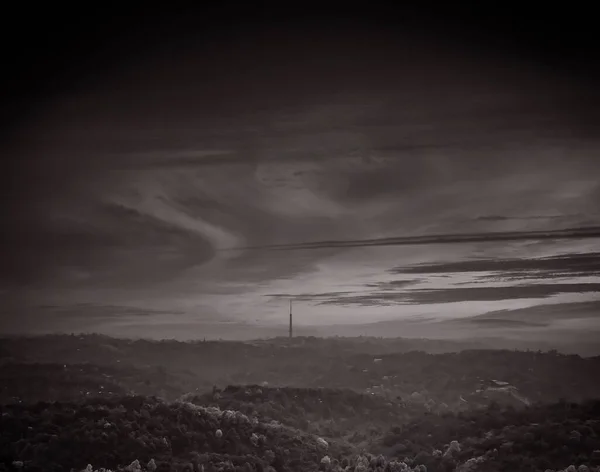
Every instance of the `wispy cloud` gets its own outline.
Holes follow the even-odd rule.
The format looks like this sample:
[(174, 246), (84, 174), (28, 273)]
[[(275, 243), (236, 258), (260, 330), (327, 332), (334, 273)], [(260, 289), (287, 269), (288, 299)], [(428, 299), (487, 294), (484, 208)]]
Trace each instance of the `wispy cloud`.
[(358, 240), (321, 241), (294, 244), (276, 245), (257, 247), (249, 247), (243, 249), (303, 250), (336, 247), (355, 247), (378, 246), (407, 245), (450, 244), (458, 244), (482, 242), (523, 241), (532, 240), (536, 241), (566, 239), (600, 238), (600, 226), (591, 227), (549, 230), (545, 231), (515, 231), (461, 234), (442, 234), (415, 236), (404, 236)]
[[(544, 220), (563, 219), (568, 215), (549, 215), (545, 216), (541, 215), (531, 216), (517, 216), (495, 215), (484, 215), (476, 218), (477, 220), (488, 221), (497, 221), (520, 220)], [(582, 216), (580, 215), (572, 215), (575, 216)]]
[(553, 256), (537, 258), (514, 258), (474, 259), (451, 262), (444, 262), (432, 264), (422, 264), (405, 267), (397, 267), (390, 271), (396, 274), (439, 274), (459, 272), (473, 273), (478, 272), (494, 272), (480, 277), (485, 280), (499, 277), (524, 278), (555, 278), (569, 276), (588, 276), (600, 275), (600, 253), (586, 252), (587, 253), (561, 254)]
[(600, 293), (600, 283), (564, 283), (562, 284), (534, 284), (526, 285), (522, 284), (503, 287), (479, 287), (436, 289), (418, 289), (395, 292), (374, 292), (356, 295), (331, 297), (318, 303), (329, 305), (350, 305), (355, 304), (365, 306), (371, 306), (397, 304), (434, 304), (479, 301), (494, 301), (524, 299), (540, 299), (559, 294), (574, 293)]
[(477, 333), (484, 336), (488, 335), (505, 336), (514, 338), (519, 337), (530, 341), (534, 339), (544, 339), (562, 343), (566, 342), (581, 343), (587, 342), (597, 346), (597, 337), (600, 332), (599, 300), (592, 301), (535, 305), (521, 308), (493, 311), (475, 316), (444, 320), (435, 322), (439, 329), (460, 330), (466, 333)]
[(592, 301), (568, 303), (546, 304), (527, 307), (518, 309), (493, 311), (473, 317), (460, 319), (466, 323), (473, 323), (486, 322), (486, 320), (500, 320), (516, 322), (521, 321), (528, 322), (533, 324), (548, 325), (557, 320), (569, 320), (579, 318), (591, 318), (596, 320), (600, 327), (600, 299)]

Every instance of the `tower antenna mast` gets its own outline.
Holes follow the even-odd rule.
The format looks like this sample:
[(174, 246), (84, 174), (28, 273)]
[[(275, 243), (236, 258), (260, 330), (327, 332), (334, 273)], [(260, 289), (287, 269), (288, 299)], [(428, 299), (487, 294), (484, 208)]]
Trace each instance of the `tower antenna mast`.
[(291, 339), (293, 336), (293, 332), (292, 313), (292, 299), (290, 299), (290, 304), (289, 323), (289, 338)]

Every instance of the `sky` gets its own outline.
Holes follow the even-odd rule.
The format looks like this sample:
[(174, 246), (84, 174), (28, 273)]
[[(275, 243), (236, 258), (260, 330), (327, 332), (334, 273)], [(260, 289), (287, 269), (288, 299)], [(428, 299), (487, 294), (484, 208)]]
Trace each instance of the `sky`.
[(600, 329), (600, 196), (597, 94), (584, 75), (508, 48), (486, 46), (440, 29), (365, 27), (356, 23), (310, 28), (271, 23), (254, 28), (213, 29), (202, 36), (189, 27), (175, 36), (170, 28), (145, 46), (139, 29), (130, 53), (107, 63), (98, 53), (87, 58), (85, 73), (78, 70), (76, 55), (65, 55), (73, 68), (35, 83), (59, 83), (13, 120), (3, 153), (10, 161), (2, 177), (4, 224), (0, 282), (2, 302), (0, 333), (95, 332), (116, 335), (186, 339), (199, 337), (248, 338), (285, 333), (289, 300), (293, 300), (296, 332), (315, 334), (363, 334), (449, 338), (499, 336), (516, 339), (594, 339)]

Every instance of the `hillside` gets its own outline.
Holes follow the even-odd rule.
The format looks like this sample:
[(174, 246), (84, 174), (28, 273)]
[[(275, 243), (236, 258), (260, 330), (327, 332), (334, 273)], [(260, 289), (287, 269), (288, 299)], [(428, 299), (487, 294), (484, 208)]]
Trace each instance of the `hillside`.
[(232, 463), (236, 469), (243, 466), (245, 471), (263, 470), (271, 464), (277, 470), (299, 470), (316, 470), (325, 453), (335, 456), (340, 453), (318, 438), (281, 424), (260, 422), (254, 417), (249, 417), (238, 412), (206, 408), (182, 402), (168, 404), (152, 397), (133, 396), (108, 399), (97, 399), (74, 403), (42, 403), (26, 406), (6, 406), (1, 408), (0, 431), (0, 462), (11, 464), (16, 460), (21, 461), (26, 470), (59, 471), (85, 468), (88, 463), (97, 466), (115, 468), (138, 461), (144, 465), (153, 459), (159, 470), (170, 470), (173, 465), (191, 466), (197, 469), (200, 464)]
[[(116, 391), (155, 395), (172, 401), (189, 392), (204, 392), (214, 386), (250, 384), (312, 388), (350, 389), (360, 393), (371, 393), (388, 399), (429, 404), (429, 408), (437, 410), (470, 408), (472, 404), (484, 406), (494, 400), (514, 404), (521, 397), (528, 403), (557, 401), (563, 398), (574, 401), (600, 398), (600, 381), (596, 374), (600, 369), (600, 357), (583, 358), (576, 355), (564, 355), (557, 352), (478, 350), (433, 354), (417, 351), (376, 354), (362, 352), (362, 343), (353, 344), (336, 340), (319, 340), (315, 350), (311, 340), (296, 339), (292, 346), (279, 343), (198, 342), (190, 343), (171, 341), (160, 342), (124, 340), (92, 335), (88, 336), (48, 336), (33, 338), (0, 340), (0, 347), (6, 354), (0, 365), (0, 385), (5, 385), (1, 401), (23, 396), (29, 401), (48, 400), (45, 390), (32, 388), (27, 372), (37, 372), (32, 376), (46, 379), (48, 387), (58, 384), (51, 399), (72, 400), (77, 389), (86, 392), (107, 383)], [(510, 392), (479, 392), (491, 379), (505, 382), (515, 388)], [(76, 378), (81, 380), (81, 388), (72, 385)], [(55, 392), (61, 389), (64, 384), (64, 397)], [(331, 350), (325, 347), (331, 341)], [(22, 369), (24, 374), (14, 375)]]
[(240, 411), (245, 414), (257, 416), (266, 421), (278, 421), (321, 437), (351, 446), (351, 449), (358, 450), (370, 447), (373, 441), (392, 424), (404, 423), (421, 416), (428, 410), (424, 404), (407, 404), (397, 401), (391, 402), (382, 397), (363, 394), (347, 389), (307, 388), (280, 388), (251, 385), (244, 386), (229, 386), (222, 390), (216, 389), (203, 395), (188, 395), (183, 398), (195, 404)]
[(209, 387), (209, 383), (200, 381), (197, 377), (180, 372), (176, 375), (169, 374), (165, 369), (159, 366), (149, 366), (142, 368), (137, 368), (125, 363), (112, 366), (86, 363), (72, 364), (13, 362), (0, 363), (0, 403), (24, 402), (29, 403), (44, 401), (74, 401), (88, 397), (110, 397), (128, 394), (154, 395), (169, 399), (175, 399), (185, 392), (200, 388), (205, 389)]
[(373, 345), (362, 341), (296, 339), (287, 345), (278, 339), (252, 343), (211, 342), (137, 341), (94, 336), (55, 336), (0, 340), (0, 470), (67, 471), (87, 468), (138, 471), (249, 472), (328, 471), (333, 472), (530, 471), (563, 470), (584, 472), (600, 465), (600, 429), (600, 359), (540, 351), (470, 350), (432, 354), (420, 351), (387, 352), (392, 342), (380, 353), (369, 352)]
[[(600, 469), (600, 401), (579, 404), (561, 403), (531, 407), (519, 411), (496, 406), (467, 413), (426, 414), (400, 424), (401, 419), (391, 417), (388, 423), (397, 424), (386, 430), (380, 425), (383, 436), (370, 443), (369, 451), (350, 446), (343, 441), (330, 440), (286, 423), (297, 422), (299, 417), (282, 415), (281, 422), (255, 412), (246, 414), (238, 410), (223, 410), (213, 406), (198, 405), (185, 401), (168, 403), (153, 397), (128, 396), (109, 399), (88, 399), (80, 402), (23, 404), (0, 407), (0, 470), (53, 471), (83, 470), (88, 464), (120, 470), (175, 471), (302, 471), (361, 472), (490, 471), (543, 471), (578, 466), (580, 472)], [(295, 389), (267, 393), (268, 398), (277, 396), (290, 399), (289, 409), (315, 405), (307, 408), (307, 417), (325, 422), (318, 412), (324, 409), (308, 399), (313, 394), (304, 391), (300, 401)], [(349, 399), (344, 392), (325, 392), (333, 403)], [(257, 387), (246, 386), (229, 390), (231, 398)], [(358, 408), (339, 418), (343, 421), (352, 417)], [(278, 416), (277, 407), (272, 407), (271, 416)], [(257, 410), (270, 411), (259, 406)]]
[(460, 444), (446, 459), (456, 465), (474, 458), (482, 458), (477, 471), (507, 471), (511, 470), (530, 471), (565, 468), (572, 464), (600, 466), (600, 400), (579, 404), (563, 402), (547, 405), (537, 405), (523, 409), (503, 408), (493, 405), (485, 410), (437, 415), (426, 414), (424, 418), (415, 419), (405, 424), (393, 427), (383, 439), (380, 447), (372, 450), (392, 456), (404, 455), (417, 458), (417, 462), (425, 464), (429, 471), (444, 470), (444, 456), (439, 451), (447, 451), (454, 440)]

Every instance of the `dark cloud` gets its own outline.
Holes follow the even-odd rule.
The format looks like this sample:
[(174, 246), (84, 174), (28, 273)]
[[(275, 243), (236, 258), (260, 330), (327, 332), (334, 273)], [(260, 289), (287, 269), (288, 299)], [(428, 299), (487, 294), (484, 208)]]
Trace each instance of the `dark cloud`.
[(481, 281), (488, 281), (494, 279), (506, 279), (513, 280), (533, 278), (552, 278), (586, 276), (593, 276), (600, 275), (600, 253), (578, 253), (536, 258), (518, 258), (482, 259), (430, 264), (421, 264), (414, 266), (393, 268), (391, 272), (395, 274), (441, 274), (483, 272), (493, 272), (493, 274), (477, 277)]
[(481, 216), (477, 217), (478, 220), (487, 221), (496, 221), (519, 220), (535, 220), (539, 219), (543, 220), (554, 219), (560, 219), (565, 217), (565, 215), (559, 215), (537, 216), (528, 216), (524, 217), (514, 216), (492, 215)]
[(401, 293), (375, 292), (373, 293), (356, 295), (333, 297), (327, 299), (319, 302), (320, 305), (331, 305), (348, 306), (355, 305), (367, 307), (380, 306), (387, 306), (408, 303), (408, 299), (405, 293)]
[(121, 319), (130, 317), (141, 318), (164, 315), (168, 316), (183, 315), (185, 312), (174, 310), (170, 311), (127, 306), (109, 305), (96, 305), (89, 303), (81, 303), (69, 306), (61, 305), (44, 305), (37, 307), (45, 316), (54, 318), (58, 322), (73, 318), (81, 320), (94, 321), (103, 321), (117, 318)]
[[(584, 339), (584, 333), (576, 334), (577, 329), (568, 329), (568, 323), (572, 321), (582, 322), (587, 328), (586, 339), (593, 339), (595, 333), (600, 325), (600, 301), (562, 303), (537, 305), (522, 308), (492, 311), (487, 313), (471, 317), (464, 317), (433, 322), (440, 328), (447, 328), (453, 330), (464, 330), (481, 333), (486, 332), (513, 337), (518, 333), (528, 332), (543, 338), (545, 333), (556, 331), (558, 335), (557, 340), (566, 341), (560, 338), (560, 333), (567, 334), (571, 340)], [(552, 335), (546, 334), (546, 338), (550, 339)]]
[(374, 292), (363, 295), (343, 296), (330, 298), (319, 303), (326, 305), (355, 305), (370, 306), (404, 304), (429, 304), (450, 303), (474, 301), (496, 301), (516, 299), (543, 298), (565, 293), (585, 293), (600, 292), (600, 283), (564, 283), (562, 284), (545, 284), (515, 285), (503, 287), (479, 287), (436, 289), (418, 289), (395, 292)]
[(523, 322), (542, 325), (550, 325), (553, 321), (562, 320), (569, 320), (581, 318), (594, 318), (600, 321), (600, 301), (589, 301), (587, 302), (579, 302), (538, 305), (516, 309), (492, 311), (484, 314), (469, 318), (461, 319), (466, 323), (485, 323), (490, 320), (493, 320), (518, 323)]
[[(3, 257), (5, 264), (1, 273), (5, 284), (14, 287), (40, 283), (57, 284), (64, 283), (73, 287), (83, 285), (97, 287), (124, 283), (130, 288), (163, 281), (174, 272), (210, 260), (216, 253), (205, 237), (154, 217), (119, 205), (100, 204), (81, 209), (82, 213), (52, 220), (37, 220), (37, 226), (18, 234), (18, 239), (9, 233), (5, 241)], [(74, 272), (88, 274), (84, 277), (70, 277)], [(155, 269), (160, 264), (161, 272)]]
[(366, 288), (373, 289), (388, 291), (393, 291), (405, 288), (410, 286), (424, 281), (426, 279), (414, 279), (410, 280), (396, 280), (380, 282), (372, 283), (368, 283), (364, 285)]
[(407, 303), (416, 303), (420, 304), (431, 303), (445, 303), (471, 301), (495, 301), (515, 299), (538, 298), (546, 298), (553, 295), (571, 293), (583, 293), (600, 292), (600, 283), (555, 283), (553, 284), (544, 284), (514, 285), (506, 287), (477, 287), (442, 289), (436, 289), (414, 290), (410, 292), (406, 298)]
[(316, 301), (338, 297), (346, 296), (351, 294), (354, 292), (346, 291), (339, 291), (335, 292), (306, 293), (296, 294), (285, 293), (281, 294), (267, 294), (264, 296), (277, 300), (282, 300), (305, 301)]
[(413, 245), (444, 244), (458, 244), (482, 242), (523, 241), (532, 240), (539, 241), (544, 240), (600, 238), (600, 227), (595, 226), (591, 227), (549, 230), (545, 231), (516, 231), (461, 234), (444, 234), (413, 236), (403, 236), (373, 239), (355, 240), (321, 241), (293, 244), (266, 246), (255, 249), (291, 250), (301, 250), (326, 248), (347, 247), (388, 246)]

